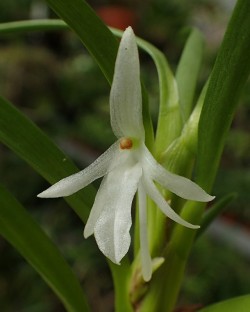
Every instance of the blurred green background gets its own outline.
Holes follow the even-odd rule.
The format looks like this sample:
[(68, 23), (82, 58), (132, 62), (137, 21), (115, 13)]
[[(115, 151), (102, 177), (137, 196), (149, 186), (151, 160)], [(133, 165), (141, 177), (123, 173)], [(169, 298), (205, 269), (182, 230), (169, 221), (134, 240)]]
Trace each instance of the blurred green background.
[[(109, 86), (99, 70), (75, 35), (68, 31), (54, 32), (39, 32), (20, 35), (5, 35), (0, 37), (0, 94), (11, 101), (40, 127), (82, 168), (91, 162), (115, 140), (109, 124)], [(249, 80), (229, 134), (220, 169), (213, 192), (218, 198), (230, 192), (236, 192), (238, 196), (214, 228), (196, 242), (190, 259), (179, 303), (179, 311), (192, 311), (201, 306), (233, 296), (249, 293), (250, 287), (249, 269), (250, 255), (249, 246), (227, 239), (227, 232), (223, 234), (218, 229), (226, 227), (229, 233), (234, 233), (234, 228), (239, 229), (236, 234), (246, 240), (250, 238), (249, 230), (250, 220), (249, 202), (250, 198), (250, 122), (250, 83)], [(133, 24), (136, 34), (148, 40), (160, 48), (167, 56), (174, 72), (187, 36), (187, 26), (197, 26), (204, 35), (206, 44), (203, 64), (197, 89), (197, 96), (210, 72), (235, 1), (197, 0), (160, 0), (108, 1), (94, 0), (89, 2), (109, 25), (122, 27), (129, 21)], [(37, 200), (36, 195), (47, 186), (47, 183), (19, 158), (4, 146), (0, 144), (0, 171), (2, 181), (24, 205), (58, 246), (78, 276), (90, 299), (93, 311), (113, 311), (113, 293), (111, 277), (103, 256), (97, 249), (93, 238), (84, 241), (82, 234), (83, 225), (62, 199), (54, 200)], [(37, 274), (7, 242), (0, 237), (0, 312), (49, 312), (65, 311), (55, 296)], [(29, 0), (9, 1), (3, 0), (0, 4), (0, 21), (4, 22), (23, 19), (55, 17), (42, 0), (33, 1)], [(150, 96), (150, 107), (155, 123), (158, 109), (158, 93), (157, 78), (153, 62), (141, 52), (142, 74)], [(114, 6), (124, 9), (122, 14), (128, 19), (114, 21)]]

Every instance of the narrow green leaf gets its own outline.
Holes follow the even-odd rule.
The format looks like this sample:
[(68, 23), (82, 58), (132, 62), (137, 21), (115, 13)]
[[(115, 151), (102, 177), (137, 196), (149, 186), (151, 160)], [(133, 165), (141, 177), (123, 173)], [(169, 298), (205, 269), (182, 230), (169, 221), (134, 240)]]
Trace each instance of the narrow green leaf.
[[(12, 22), (4, 23), (0, 24), (0, 34), (16, 34), (25, 32), (36, 31), (41, 31), (60, 30), (69, 29), (69, 27), (64, 21), (57, 19), (46, 19), (44, 20), (32, 20)], [(159, 78), (160, 88), (159, 86), (160, 99), (160, 103), (165, 103), (160, 105), (163, 109), (167, 108), (165, 104), (168, 100), (167, 89), (162, 86), (168, 85), (168, 81), (171, 77), (168, 75), (172, 75), (164, 55), (159, 50), (149, 43), (137, 37), (137, 42), (140, 48), (142, 49), (150, 55), (155, 63), (157, 70)], [(144, 108), (144, 120), (145, 128), (149, 128), (148, 134), (150, 137), (147, 141), (152, 142), (153, 141), (152, 126), (151, 119), (149, 118), (148, 101), (146, 92), (143, 88), (143, 94)], [(117, 29), (111, 28), (111, 30), (116, 36), (121, 37), (123, 32)], [(111, 78), (107, 73), (106, 76), (108, 75), (108, 81), (111, 83), (112, 76)], [(103, 62), (97, 59), (97, 60), (98, 64)], [(173, 103), (177, 103), (177, 101), (169, 101), (169, 102)], [(79, 36), (81, 36), (81, 32), (79, 32)], [(148, 144), (152, 146), (152, 143)]]
[(193, 107), (193, 103), (198, 76), (201, 64), (204, 46), (204, 42), (203, 37), (200, 32), (196, 29), (192, 29), (186, 43), (179, 62), (176, 73), (176, 79), (179, 92), (180, 103), (180, 107), (183, 121), (185, 123), (190, 115)]
[(245, 296), (241, 296), (237, 297), (224, 301), (214, 304), (203, 309), (199, 310), (199, 312), (233, 312), (231, 311), (240, 312), (249, 312), (250, 310), (250, 295), (243, 295)]
[(179, 99), (176, 81), (171, 70), (164, 54), (152, 45), (146, 41), (139, 39), (138, 43), (152, 58), (155, 64), (158, 73), (159, 83), (159, 94), (160, 98), (159, 109), (158, 121), (157, 126), (155, 144), (155, 156), (160, 160), (163, 152), (172, 142), (173, 140), (177, 138), (181, 131), (182, 125), (180, 112), (179, 105)]
[(185, 124), (180, 135), (164, 152), (162, 156), (162, 164), (166, 163), (169, 170), (188, 177), (188, 172), (185, 168), (189, 162), (194, 160), (196, 156), (197, 152), (198, 128), (200, 116), (204, 101), (207, 90), (207, 82), (201, 92), (196, 105), (194, 109)]
[(204, 215), (201, 222), (201, 226), (197, 233), (196, 238), (196, 239), (200, 237), (206, 230), (216, 217), (217, 217), (223, 212), (227, 209), (229, 203), (230, 203), (238, 196), (234, 193), (230, 193), (232, 194), (228, 194), (222, 198), (208, 209), (206, 213)]
[(71, 312), (88, 311), (88, 306), (81, 288), (76, 278), (70, 268), (57, 248), (28, 213), (21, 205), (4, 187), (0, 185), (0, 234), (14, 246), (42, 277), (58, 296), (67, 310)]
[(69, 1), (61, 0), (45, 0), (48, 4), (74, 31), (82, 41), (85, 46), (96, 61), (110, 84), (113, 78), (114, 67), (118, 46), (118, 42), (111, 32), (94, 11), (84, 0), (73, 0)]
[[(65, 154), (61, 152), (51, 140), (34, 124), (14, 107), (14, 106), (4, 99), (0, 97), (0, 141), (7, 146), (28, 163), (41, 175), (52, 184), (61, 179), (79, 170), (77, 168)], [(88, 187), (80, 191), (75, 195), (65, 198), (66, 200), (84, 222), (86, 222), (90, 208), (93, 202), (95, 191), (93, 186), (88, 186)]]
[(220, 49), (213, 69), (201, 115), (199, 126), (198, 149), (197, 172), (197, 181), (205, 190), (210, 191), (215, 177), (222, 152), (225, 142), (226, 135), (231, 124), (239, 100), (240, 94), (244, 86), (249, 75), (250, 69), (250, 1), (239, 0), (236, 6), (232, 16)]
[(156, 133), (155, 146), (155, 156), (160, 160), (163, 152), (181, 132), (182, 124), (179, 105), (179, 98), (176, 81), (171, 70), (164, 54), (152, 45), (142, 40), (138, 40), (138, 44), (150, 55), (155, 63), (157, 69), (159, 81), (159, 94), (160, 98), (158, 120)]

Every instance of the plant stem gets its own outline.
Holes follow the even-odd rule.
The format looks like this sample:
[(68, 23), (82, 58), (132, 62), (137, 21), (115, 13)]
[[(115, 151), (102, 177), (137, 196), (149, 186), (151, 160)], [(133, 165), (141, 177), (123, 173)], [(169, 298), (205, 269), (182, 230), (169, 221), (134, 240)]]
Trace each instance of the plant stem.
[[(141, 312), (154, 311), (172, 312), (178, 296), (186, 264), (196, 232), (193, 230), (188, 229), (180, 225), (176, 225), (173, 232), (170, 242), (164, 254), (165, 261), (163, 264), (154, 275), (150, 287), (150, 291), (147, 295), (142, 303), (140, 310)], [(182, 215), (183, 218), (194, 224), (198, 224), (204, 208), (204, 204), (193, 202), (187, 202)], [(190, 217), (192, 214), (192, 220)]]
[(114, 264), (110, 261), (108, 259), (108, 261), (111, 271), (114, 283), (115, 295), (115, 311), (118, 312), (133, 312), (133, 310), (132, 306), (130, 302), (129, 293), (129, 278), (131, 274), (131, 266), (126, 256), (122, 261), (120, 266)]

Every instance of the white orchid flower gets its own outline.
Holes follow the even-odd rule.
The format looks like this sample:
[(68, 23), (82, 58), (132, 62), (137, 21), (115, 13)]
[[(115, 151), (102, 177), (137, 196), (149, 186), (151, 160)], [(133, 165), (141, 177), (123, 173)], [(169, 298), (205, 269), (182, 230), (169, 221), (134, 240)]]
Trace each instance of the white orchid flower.
[(142, 117), (142, 104), (138, 50), (135, 37), (132, 28), (128, 27), (124, 33), (121, 40), (116, 61), (114, 75), (110, 97), (110, 103), (111, 125), (114, 133), (118, 139), (111, 147), (89, 166), (80, 172), (63, 179), (38, 195), (38, 197), (51, 198), (71, 195), (100, 177), (104, 177), (98, 191), (84, 231), (84, 237), (86, 238), (93, 234), (100, 249), (106, 257), (118, 265), (128, 251), (131, 242), (130, 229), (132, 224), (131, 209), (133, 198), (138, 190), (139, 201), (140, 247), (142, 266), (142, 274), (145, 281), (150, 280), (152, 273), (152, 263), (148, 247), (146, 195), (151, 198), (167, 217), (184, 226), (195, 229), (200, 226), (190, 224), (175, 213), (161, 194), (154, 182), (158, 183), (165, 188), (185, 199), (206, 202), (214, 198), (189, 179), (171, 173), (161, 166), (154, 158), (145, 144), (145, 135)]

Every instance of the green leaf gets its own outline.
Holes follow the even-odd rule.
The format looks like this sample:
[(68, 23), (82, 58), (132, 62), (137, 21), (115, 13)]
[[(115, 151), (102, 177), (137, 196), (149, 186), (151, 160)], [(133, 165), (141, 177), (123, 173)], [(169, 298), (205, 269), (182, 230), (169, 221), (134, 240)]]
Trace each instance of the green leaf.
[[(28, 163), (40, 174), (48, 181), (52, 184), (65, 177), (78, 171), (77, 167), (72, 162), (64, 153), (59, 150), (56, 146), (41, 130), (4, 98), (0, 97), (0, 141), (7, 146)], [(69, 197), (65, 198), (70, 205), (84, 222), (86, 222), (90, 208), (94, 200), (95, 190), (93, 186), (88, 186), (88, 187)]]
[(183, 122), (185, 123), (190, 115), (193, 107), (193, 103), (198, 76), (201, 64), (204, 47), (204, 41), (203, 37), (200, 32), (196, 29), (192, 29), (186, 43), (179, 62), (176, 73), (176, 79), (178, 87), (179, 93), (180, 102), (180, 106)]
[(206, 93), (207, 89), (207, 82), (201, 92), (196, 105), (194, 109), (185, 124), (182, 130), (181, 134), (164, 152), (162, 156), (162, 164), (166, 163), (167, 167), (170, 171), (175, 172), (186, 177), (191, 176), (192, 172), (189, 172), (187, 164), (193, 161), (196, 156), (197, 152), (197, 146), (198, 128), (200, 116)]
[(69, 1), (61, 0), (46, 0), (49, 6), (70, 26), (82, 41), (85, 46), (96, 61), (110, 84), (113, 78), (114, 67), (118, 46), (118, 42), (111, 32), (94, 11), (84, 0), (73, 0)]
[(199, 312), (233, 312), (231, 311), (240, 312), (249, 312), (250, 310), (250, 295), (245, 295), (243, 296), (237, 297), (224, 301), (214, 304), (203, 309), (199, 310)]
[(159, 114), (156, 133), (155, 146), (154, 152), (156, 157), (160, 158), (162, 153), (166, 148), (180, 133), (182, 124), (180, 116), (178, 92), (176, 82), (172, 72), (166, 58), (164, 54), (154, 46), (148, 42), (140, 38), (137, 38), (137, 42), (138, 46), (148, 53), (154, 62), (156, 67), (159, 81)]
[(156, 133), (155, 146), (155, 155), (160, 162), (163, 151), (177, 138), (181, 131), (182, 126), (179, 103), (179, 98), (176, 81), (171, 70), (164, 54), (152, 45), (144, 41), (141, 41), (145, 50), (149, 53), (153, 59), (155, 63), (157, 69), (159, 81), (159, 92), (160, 98), (158, 120)]
[(34, 220), (15, 198), (2, 186), (0, 184), (0, 234), (14, 246), (42, 277), (49, 286), (53, 289), (64, 305), (67, 310), (72, 312), (87, 311), (89, 310), (82, 290), (75, 276), (57, 248)]
[(234, 193), (229, 193), (231, 194), (228, 194), (222, 198), (208, 209), (204, 215), (201, 222), (201, 226), (197, 233), (196, 238), (196, 239), (200, 237), (206, 230), (216, 217), (217, 217), (223, 212), (227, 209), (229, 203), (230, 203), (238, 196)]
[(239, 0), (233, 13), (215, 63), (211, 76), (205, 100), (201, 114), (199, 126), (198, 148), (197, 171), (197, 175), (196, 180), (205, 190), (210, 191), (216, 174), (223, 148), (225, 143), (225, 139), (239, 101), (240, 94), (245, 84), (250, 72), (250, 21), (249, 17), (250, 13), (250, 1)]
[[(69, 29), (69, 27), (64, 21), (57, 19), (46, 19), (44, 20), (32, 20), (12, 22), (4, 23), (0, 24), (0, 34), (17, 34), (25, 32), (35, 31), (39, 31), (62, 30)], [(143, 108), (143, 116), (144, 124), (146, 132), (146, 145), (152, 149), (153, 143), (153, 129), (152, 122), (150, 116), (148, 101), (148, 96), (144, 86), (142, 84)], [(114, 29), (111, 30), (116, 36), (121, 37), (124, 32)], [(105, 66), (103, 71), (110, 84), (113, 78), (109, 74), (105, 72)], [(148, 43), (139, 41), (142, 39), (138, 39), (139, 44), (143, 49), (148, 50), (145, 48)], [(151, 55), (154, 60), (157, 60), (158, 58), (154, 52), (152, 51)], [(103, 63), (103, 59), (95, 58), (99, 65)], [(100, 42), (99, 38), (96, 39), (98, 45)], [(81, 41), (85, 41), (84, 37)], [(113, 65), (114, 66), (113, 62), (109, 62)], [(155, 47), (154, 49), (159, 52)], [(100, 34), (95, 34), (98, 36)], [(95, 50), (93, 53), (95, 54)], [(109, 55), (106, 56), (109, 57)]]

